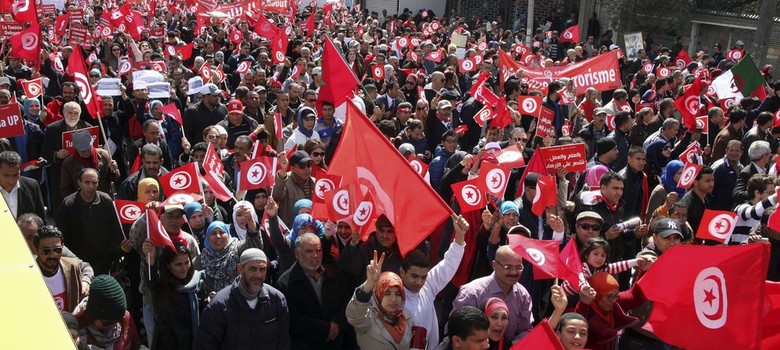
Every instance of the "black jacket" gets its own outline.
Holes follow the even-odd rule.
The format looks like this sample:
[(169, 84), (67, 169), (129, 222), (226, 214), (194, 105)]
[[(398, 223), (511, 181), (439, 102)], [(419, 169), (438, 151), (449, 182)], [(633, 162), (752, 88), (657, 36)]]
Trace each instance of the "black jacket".
[(18, 193), (17, 200), (17, 214), (16, 219), (23, 214), (28, 213), (34, 213), (40, 217), (46, 222), (46, 217), (43, 200), (39, 184), (33, 179), (22, 176), (18, 178), (20, 187)]
[[(128, 160), (130, 164), (131, 170), (136, 159), (141, 153), (142, 147), (146, 145), (147, 141), (143, 138), (142, 138), (132, 143), (128, 151)], [(173, 169), (173, 162), (172, 158), (167, 142), (163, 140), (160, 140), (158, 145), (162, 151), (163, 159), (162, 166), (167, 169)], [(143, 160), (141, 158), (141, 166)]]
[[(346, 321), (345, 309), (350, 296), (349, 291), (341, 280), (338, 272), (333, 266), (323, 265), (324, 270), (319, 278), (323, 279), (321, 291), (321, 302), (317, 297), (311, 283), (300, 265), (296, 262), (292, 267), (283, 273), (277, 282), (278, 289), (287, 297), (289, 304), (290, 321), (293, 325), (290, 330), (290, 336), (292, 340), (292, 349), (341, 349), (346, 340), (355, 343), (355, 339), (346, 339), (348, 325)], [(340, 328), (339, 337), (332, 341), (327, 341), (331, 321), (336, 323)]]
[(213, 110), (209, 110), (201, 101), (185, 110), (183, 117), (184, 128), (186, 133), (185, 136), (192, 144), (199, 142), (203, 139), (202, 134), (204, 129), (209, 126), (214, 125), (225, 119), (227, 112), (227, 107), (219, 102)]

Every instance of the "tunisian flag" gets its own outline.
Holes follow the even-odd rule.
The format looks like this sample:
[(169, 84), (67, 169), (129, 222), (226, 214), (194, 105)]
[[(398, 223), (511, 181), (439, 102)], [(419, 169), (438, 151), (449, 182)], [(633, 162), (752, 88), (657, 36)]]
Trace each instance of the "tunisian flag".
[(196, 163), (191, 163), (175, 169), (166, 174), (159, 177), (160, 184), (167, 196), (176, 192), (199, 193), (201, 192), (200, 179)]
[(540, 176), (537, 182), (536, 189), (536, 193), (532, 203), (532, 213), (537, 216), (541, 216), (548, 206), (555, 206), (557, 203), (557, 182), (555, 176)]
[[(407, 162), (388, 140), (355, 105), (348, 100), (346, 118), (341, 141), (331, 163), (329, 173), (343, 176), (343, 183), (352, 183), (358, 185), (359, 191), (355, 191), (358, 198), (370, 192), (379, 213), (383, 213), (394, 225), (400, 251), (403, 256), (413, 249), (429, 235), (440, 223), (450, 215), (451, 210), (432, 188), (408, 166)], [(332, 45), (328, 39), (326, 49)], [(426, 203), (422, 207), (417, 203)]]
[(279, 30), (275, 36), (271, 40), (271, 45), (273, 59), (272, 60), (274, 64), (284, 63), (286, 59), (285, 55), (288, 47), (289, 39), (285, 31), (286, 30)]
[(349, 68), (346, 62), (334, 45), (329, 37), (325, 39), (322, 61), (322, 78), (326, 85), (320, 87), (320, 100), (331, 102), (336, 106), (341, 105), (344, 101), (348, 99), (351, 91), (358, 87), (359, 84), (353, 70)]
[(276, 157), (260, 156), (250, 160), (238, 163), (239, 168), (239, 172), (237, 188), (238, 191), (256, 189), (273, 186), (274, 182), (274, 170), (276, 167)]
[(88, 72), (86, 68), (86, 64), (80, 49), (74, 49), (68, 61), (67, 71), (74, 79), (79, 88), (79, 93), (82, 100), (86, 106), (90, 115), (96, 117), (103, 113), (102, 101), (99, 100), (96, 92), (93, 88), (88, 78)]
[(41, 48), (41, 28), (37, 21), (32, 22), (31, 26), (24, 30), (10, 37), (9, 40), (11, 44), (11, 56), (32, 61), (37, 62), (40, 56)]
[(696, 118), (699, 113), (701, 104), (700, 100), (701, 78), (697, 78), (689, 87), (684, 94), (675, 100), (674, 103), (681, 115), (683, 123), (687, 128), (689, 130), (696, 130)]
[(559, 255), (561, 265), (559, 267), (559, 271), (558, 276), (564, 279), (573, 287), (578, 291), (581, 284), (580, 280), (583, 270), (583, 263), (576, 245), (576, 239), (570, 239)]
[(15, 21), (21, 23), (39, 23), (35, 0), (15, 0), (13, 2), (11, 14)]
[(451, 185), (453, 193), (457, 199), (460, 206), (460, 212), (464, 213), (477, 210), (484, 208), (486, 204), (485, 197), (481, 192), (479, 186), (479, 178), (472, 178), (474, 179), (459, 182)]
[(525, 349), (546, 350), (565, 350), (559, 338), (546, 319), (545, 319), (535, 327), (524, 337), (510, 348), (510, 350), (521, 350)]
[(179, 109), (175, 103), (170, 103), (168, 104), (160, 107), (161, 110), (164, 114), (169, 116), (175, 120), (179, 125), (183, 125), (183, 123), (181, 113)]
[(147, 236), (152, 242), (155, 247), (160, 247), (169, 246), (175, 253), (176, 249), (171, 238), (161, 224), (157, 215), (153, 209), (146, 209)]
[(145, 207), (145, 203), (126, 200), (120, 200), (118, 199), (114, 201), (115, 209), (120, 220), (121, 224), (133, 224), (136, 220), (142, 216)]
[(579, 28), (578, 24), (567, 28), (560, 34), (560, 43), (570, 42), (573, 43), (578, 43), (580, 38), (579, 32)]
[(532, 264), (534, 272), (534, 280), (540, 279), (555, 278), (559, 275), (560, 256), (558, 251), (560, 242), (553, 240), (540, 240), (528, 238), (521, 235), (514, 234), (508, 235), (509, 245), (512, 250), (519, 255)]
[(726, 244), (729, 242), (737, 221), (738, 216), (735, 212), (705, 209), (697, 232), (696, 233), (696, 238), (705, 239), (717, 242), (721, 244)]
[(653, 333), (665, 342), (678, 347), (694, 349), (758, 349), (761, 339), (761, 332), (764, 309), (764, 290), (769, 261), (770, 245), (765, 243), (737, 246), (677, 246), (665, 252), (638, 282), (647, 299), (654, 302), (652, 313), (643, 328)]
[(29, 80), (19, 79), (18, 81), (21, 85), (27, 98), (35, 98), (42, 95), (44, 91), (41, 77), (35, 79)]
[(484, 192), (499, 198), (504, 198), (504, 194), (509, 181), (509, 170), (506, 168), (495, 163), (483, 161), (480, 167), (479, 185)]

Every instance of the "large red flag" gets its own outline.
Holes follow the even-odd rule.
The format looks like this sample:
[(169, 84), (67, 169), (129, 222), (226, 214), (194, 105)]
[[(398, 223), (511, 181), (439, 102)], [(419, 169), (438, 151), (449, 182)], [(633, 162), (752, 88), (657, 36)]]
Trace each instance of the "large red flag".
[(580, 277), (583, 271), (583, 263), (577, 248), (576, 242), (576, 238), (571, 238), (560, 253), (560, 260), (561, 264), (559, 270), (558, 276), (566, 280), (574, 289), (578, 291), (580, 284)]
[(277, 26), (270, 22), (267, 18), (262, 15), (258, 16), (258, 21), (254, 29), (255, 33), (262, 37), (270, 40), (271, 38), (275, 37), (280, 30)]
[(13, 3), (11, 12), (12, 16), (16, 22), (23, 23), (39, 23), (35, 0), (15, 0)]
[(683, 94), (673, 102), (682, 116), (683, 124), (690, 130), (695, 130), (696, 126), (696, 117), (699, 115), (701, 103), (700, 98), (701, 78), (697, 78)]
[(40, 56), (41, 48), (41, 28), (37, 21), (32, 23), (30, 27), (10, 37), (9, 40), (11, 44), (11, 56), (37, 62)]
[(578, 43), (580, 39), (578, 23), (572, 26), (565, 29), (560, 35), (560, 43), (564, 43), (569, 42), (574, 43)]
[(652, 313), (643, 328), (652, 332), (665, 342), (677, 347), (696, 349), (758, 349), (761, 338), (761, 325), (764, 309), (764, 285), (769, 263), (769, 243), (737, 246), (677, 246), (665, 252), (638, 282), (647, 299), (654, 302)]
[(201, 191), (199, 173), (196, 166), (196, 163), (191, 163), (175, 169), (166, 174), (159, 177), (159, 182), (165, 194), (170, 195), (176, 192), (200, 193)]
[(133, 224), (137, 219), (141, 217), (144, 212), (145, 204), (141, 202), (130, 201), (126, 200), (120, 200), (118, 199), (114, 201), (114, 206), (117, 213), (122, 224)]
[(527, 349), (542, 350), (563, 350), (565, 349), (559, 339), (555, 332), (549, 324), (547, 320), (545, 319), (535, 327), (524, 337), (510, 348), (510, 350), (523, 350)]
[(780, 210), (777, 210), (771, 214), (768, 221), (767, 225), (769, 228), (780, 232)]
[(677, 67), (681, 69), (685, 69), (692, 61), (692, 60), (685, 50), (680, 50), (675, 59), (674, 63)]
[[(379, 213), (384, 213), (394, 225), (400, 251), (404, 255), (425, 239), (451, 212), (446, 203), (406, 164), (407, 162), (388, 140), (354, 104), (348, 100), (346, 118), (341, 141), (331, 163), (329, 173), (343, 176), (344, 183), (354, 183), (360, 186), (359, 196), (371, 192)], [(415, 205), (424, 202), (424, 206)]]
[(534, 280), (542, 279), (553, 278), (558, 277), (560, 267), (559, 242), (554, 240), (539, 240), (528, 238), (521, 235), (513, 234), (508, 236), (510, 248), (524, 259), (532, 264), (534, 271)]
[(460, 212), (463, 213), (481, 209), (485, 207), (486, 204), (485, 197), (479, 189), (479, 178), (472, 178), (474, 179), (459, 182), (451, 185), (452, 190), (457, 199), (460, 206)]
[(721, 244), (727, 244), (730, 240), (736, 224), (738, 216), (736, 213), (729, 211), (722, 211), (705, 209), (697, 232), (696, 233), (696, 238), (705, 239), (717, 242)]
[(509, 179), (509, 170), (506, 168), (495, 163), (484, 161), (481, 164), (479, 174), (479, 184), (484, 193), (488, 193), (499, 198), (503, 198)]
[(763, 319), (763, 327), (761, 349), (780, 349), (780, 332), (777, 331), (780, 329), (780, 283), (767, 281), (765, 283), (765, 293), (766, 297), (765, 302), (765, 311)]
[(540, 174), (544, 174), (547, 173), (546, 166), (539, 150), (540, 147), (537, 145), (536, 149), (528, 163), (519, 181), (515, 198), (521, 197), (524, 192), (524, 180), (528, 173), (532, 172)]
[(237, 191), (257, 189), (265, 187), (271, 187), (274, 183), (274, 170), (276, 167), (276, 157), (260, 156), (250, 160), (238, 163), (240, 169), (237, 181)]
[(311, 10), (311, 13), (306, 23), (306, 31), (307, 29), (306, 37), (308, 38), (312, 38), (315, 28), (315, 21), (316, 7)]
[(82, 99), (88, 110), (89, 114), (96, 117), (103, 112), (102, 102), (98, 101), (97, 94), (93, 88), (88, 78), (88, 72), (86, 68), (86, 64), (82, 54), (81, 49), (77, 47), (72, 53), (69, 58), (67, 70), (73, 77), (79, 89), (80, 96)]
[(322, 78), (326, 85), (320, 87), (320, 100), (331, 102), (336, 106), (340, 105), (349, 98), (350, 92), (360, 85), (352, 69), (350, 69), (346, 62), (334, 45), (329, 37), (326, 37), (322, 59)]
[(274, 64), (285, 63), (286, 57), (285, 55), (287, 50), (289, 40), (285, 30), (279, 30), (275, 37), (271, 38), (272, 60)]
[(557, 203), (557, 182), (555, 176), (540, 176), (537, 182), (536, 189), (536, 193), (532, 203), (532, 213), (537, 216), (541, 216), (548, 206), (555, 206)]
[(517, 70), (521, 69), (520, 64), (513, 59), (509, 54), (504, 51), (499, 49), (498, 51), (499, 57), (499, 67), (500, 71), (499, 78), (500, 88), (503, 92), (503, 86), (504, 82), (508, 80)]
[(171, 248), (176, 253), (176, 249), (170, 237), (164, 228), (161, 224), (157, 215), (153, 209), (146, 209), (147, 236), (152, 242), (155, 247), (162, 247), (167, 246)]

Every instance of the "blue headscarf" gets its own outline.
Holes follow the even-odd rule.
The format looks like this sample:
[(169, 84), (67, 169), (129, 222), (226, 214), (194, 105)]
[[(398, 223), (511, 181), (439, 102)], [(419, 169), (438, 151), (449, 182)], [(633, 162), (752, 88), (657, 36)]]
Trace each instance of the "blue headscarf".
[(311, 215), (307, 214), (300, 214), (295, 217), (293, 223), (293, 227), (288, 237), (291, 242), (295, 242), (296, 239), (299, 233), (298, 233), (301, 227), (308, 224), (316, 228), (318, 226), (316, 221)]
[(208, 227), (206, 231), (206, 235), (204, 241), (204, 246), (206, 250), (213, 253), (215, 252), (211, 246), (209, 240), (210, 235), (214, 230), (218, 228), (224, 232), (228, 235), (228, 243), (235, 238), (230, 237), (230, 230), (227, 224), (221, 221), (213, 221)]
[(671, 160), (666, 166), (661, 177), (663, 185), (668, 194), (672, 191), (677, 192), (681, 199), (684, 194), (685, 194), (686, 190), (682, 188), (677, 187), (677, 183), (674, 179), (675, 174), (682, 168), (684, 167), (684, 163), (679, 160)]
[(298, 111), (297, 118), (298, 126), (297, 130), (307, 137), (307, 138), (311, 138), (314, 132), (314, 128), (308, 130), (303, 127), (303, 116), (306, 115), (313, 114), (316, 119), (316, 111), (311, 108), (306, 106), (302, 106)]
[(293, 213), (294, 215), (298, 215), (300, 211), (300, 209), (304, 208), (308, 208), (311, 212), (313, 204), (311, 200), (303, 198), (295, 202), (293, 209)]
[(38, 114), (34, 115), (30, 114), (29, 110), (32, 103), (34, 102), (38, 103), (39, 107), (39, 109), (41, 106), (40, 101), (36, 98), (29, 98), (24, 100), (23, 105), (23, 115), (28, 118), (27, 119), (31, 121), (36, 122), (39, 120), (40, 113), (40, 108), (39, 110)]
[(519, 208), (517, 204), (512, 201), (505, 201), (500, 205), (499, 210), (502, 215), (508, 213), (509, 211), (513, 211), (517, 214), (519, 214)]

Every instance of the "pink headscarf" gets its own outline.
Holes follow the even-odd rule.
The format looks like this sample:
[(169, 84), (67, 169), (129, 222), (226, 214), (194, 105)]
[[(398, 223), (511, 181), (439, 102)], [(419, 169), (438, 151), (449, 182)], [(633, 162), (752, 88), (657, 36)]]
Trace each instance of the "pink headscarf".
[(610, 171), (606, 166), (602, 165), (597, 165), (592, 168), (588, 169), (586, 174), (585, 183), (588, 187), (592, 189), (599, 186), (600, 178), (606, 173)]

